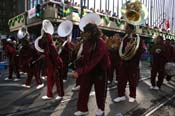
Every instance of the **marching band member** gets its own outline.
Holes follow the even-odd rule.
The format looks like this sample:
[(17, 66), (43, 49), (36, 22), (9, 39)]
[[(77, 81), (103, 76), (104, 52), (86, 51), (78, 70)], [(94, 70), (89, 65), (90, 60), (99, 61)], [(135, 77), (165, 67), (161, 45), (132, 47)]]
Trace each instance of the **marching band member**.
[(115, 34), (111, 39), (113, 40), (111, 40), (112, 42), (110, 48), (109, 46), (109, 51), (111, 64), (110, 73), (109, 71), (110, 75), (109, 73), (109, 79), (108, 83), (112, 83), (114, 75), (114, 71), (115, 73), (115, 77), (116, 75), (114, 82), (116, 83), (118, 82), (119, 72), (120, 59), (119, 52), (120, 38), (118, 34)]
[(78, 101), (77, 110), (78, 111), (73, 114), (77, 116), (84, 115), (88, 114), (88, 108), (87, 103), (88, 105), (89, 94), (91, 90), (92, 85), (94, 84), (95, 86), (96, 97), (97, 105), (99, 110), (97, 111), (96, 115), (100, 116), (104, 114), (105, 103), (106, 95), (106, 81), (107, 83), (106, 74), (107, 68), (109, 61), (109, 59), (107, 47), (102, 39), (100, 39), (100, 32), (96, 24), (94, 24), (88, 23), (84, 28), (84, 33), (87, 33), (87, 39), (84, 43), (82, 53), (82, 59), (83, 65), (80, 66), (82, 67), (78, 67), (75, 71), (70, 74), (72, 77), (76, 79), (80, 77), (81, 75), (81, 80), (79, 96)]
[(42, 95), (42, 99), (52, 99), (53, 96), (52, 91), (54, 84), (56, 84), (56, 86), (58, 97), (57, 95), (56, 100), (61, 100), (64, 95), (63, 85), (63, 81), (61, 76), (63, 64), (61, 59), (58, 54), (54, 45), (53, 46), (52, 36), (50, 34), (46, 33), (44, 33), (44, 36), (42, 40), (43, 40), (43, 46), (45, 59), (47, 67), (47, 95), (43, 96)]
[(12, 80), (12, 75), (14, 70), (16, 74), (16, 79), (13, 80), (16, 81), (17, 81), (21, 79), (20, 77), (18, 64), (17, 63), (18, 59), (17, 58), (17, 53), (14, 46), (11, 44), (13, 43), (11, 43), (6, 40), (1, 40), (6, 54), (9, 59), (9, 75), (6, 79), (5, 77), (5, 80)]
[[(158, 36), (156, 39), (156, 43), (154, 44), (153, 45), (150, 51), (150, 52), (152, 55), (152, 62), (151, 77), (151, 85), (153, 85), (149, 88), (153, 89), (158, 90), (160, 89), (163, 82), (163, 81), (165, 74), (165, 70), (164, 68), (167, 61), (166, 52), (166, 47), (164, 43), (163, 42), (163, 38), (162, 36)], [(156, 78), (158, 72), (158, 80), (156, 83)]]
[(68, 66), (70, 62), (72, 51), (71, 41), (72, 39), (72, 34), (73, 24), (70, 20), (66, 20), (62, 22), (58, 27), (57, 32), (59, 36), (65, 39), (66, 39), (63, 43), (59, 49), (58, 53), (62, 59), (63, 63), (63, 67), (62, 74), (63, 82), (66, 82), (67, 78), (68, 68)]
[[(45, 19), (42, 23), (41, 35), (36, 39), (34, 43), (36, 50), (42, 53), (44, 57), (46, 64), (47, 83), (47, 95), (43, 96), (42, 95), (42, 99), (46, 100), (54, 98), (53, 97), (52, 91), (54, 84), (56, 84), (57, 96), (55, 99), (57, 100), (61, 100), (64, 94), (63, 85), (63, 81), (61, 77), (62, 70), (63, 64), (61, 59), (58, 54), (54, 44), (53, 42), (52, 35), (54, 32), (54, 28), (52, 24), (49, 20)], [(39, 44), (39, 40), (41, 40), (41, 44)], [(42, 49), (40, 46), (38, 45), (42, 45)]]
[[(173, 60), (173, 49), (174, 49), (172, 45), (171, 46), (171, 41), (168, 39), (166, 39), (165, 41), (166, 53), (167, 51), (166, 56), (167, 62), (172, 62)], [(170, 81), (172, 76), (168, 75), (166, 75), (166, 80), (169, 82)]]
[(31, 84), (33, 76), (34, 76), (36, 81), (37, 85), (36, 89), (40, 89), (45, 86), (44, 85), (41, 80), (40, 75), (40, 70), (39, 65), (40, 67), (40, 63), (41, 62), (37, 61), (40, 57), (38, 53), (34, 47), (33, 45), (28, 38), (24, 38), (20, 40), (22, 44), (22, 47), (19, 54), (20, 60), (20, 67), (23, 72), (27, 72), (27, 76), (26, 83), (22, 85), (23, 87), (30, 88), (31, 86)]
[[(79, 55), (79, 52), (81, 48), (81, 44), (84, 44), (82, 43), (81, 42), (80, 40), (78, 44), (78, 42), (74, 44), (74, 49), (72, 53), (72, 62), (71, 60), (72, 65), (71, 63), (73, 69), (77, 69), (76, 68), (81, 66), (82, 64), (82, 58), (80, 53)], [(77, 80), (76, 78), (76, 83), (72, 89), (72, 91), (78, 91), (80, 88), (81, 78), (80, 76)]]
[[(118, 79), (118, 97), (114, 99), (114, 102), (118, 102), (126, 100), (125, 93), (125, 89), (126, 87), (128, 81), (129, 83), (129, 88), (130, 92), (129, 97), (129, 102), (134, 102), (136, 99), (136, 88), (138, 80), (138, 79), (139, 61), (144, 50), (142, 45), (140, 39), (139, 35), (135, 35), (135, 29), (134, 25), (128, 24), (127, 23), (125, 30), (126, 34), (122, 41), (120, 45), (119, 53), (121, 58), (120, 70), (119, 75), (120, 75)], [(135, 48), (134, 47), (135, 44), (137, 44)], [(138, 41), (137, 42), (137, 43), (134, 42)]]
[(65, 45), (63, 45), (65, 46), (61, 48), (62, 50), (60, 54), (60, 56), (63, 62), (63, 71), (62, 76), (64, 84), (65, 83), (67, 79), (68, 67), (68, 66), (70, 62), (72, 48), (71, 45), (71, 39), (67, 38), (68, 39)]

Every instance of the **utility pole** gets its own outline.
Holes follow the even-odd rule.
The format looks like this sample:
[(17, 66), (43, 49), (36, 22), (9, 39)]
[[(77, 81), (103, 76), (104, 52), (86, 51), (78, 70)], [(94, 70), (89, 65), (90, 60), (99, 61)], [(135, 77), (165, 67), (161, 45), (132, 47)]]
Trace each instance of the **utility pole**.
[(174, 6), (175, 8), (174, 4), (174, 0), (171, 1), (173, 1), (172, 6), (172, 22), (171, 26), (172, 24), (172, 29), (171, 29), (173, 33), (174, 27)]
[(84, 0), (80, 0), (80, 5), (81, 11), (80, 18), (82, 18), (84, 11), (85, 2), (87, 1)]
[(150, 13), (150, 23), (152, 27), (152, 21), (153, 23), (152, 19), (153, 21), (152, 14), (153, 10), (152, 12), (153, 8), (153, 5), (152, 0), (151, 0), (151, 4)]

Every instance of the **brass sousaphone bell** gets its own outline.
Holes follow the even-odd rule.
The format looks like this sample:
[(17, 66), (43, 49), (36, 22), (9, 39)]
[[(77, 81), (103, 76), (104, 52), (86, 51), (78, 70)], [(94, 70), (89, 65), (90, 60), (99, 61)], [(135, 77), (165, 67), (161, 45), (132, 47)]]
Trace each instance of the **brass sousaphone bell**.
[(127, 22), (134, 25), (140, 25), (144, 23), (148, 16), (148, 11), (144, 4), (143, 5), (140, 1), (136, 0), (132, 0), (127, 2), (122, 6), (121, 11), (122, 15)]
[[(146, 20), (148, 16), (148, 12), (145, 6), (140, 2), (136, 0), (132, 0), (127, 2), (122, 6), (121, 12), (125, 20), (130, 24), (134, 25), (134, 26), (143, 24)], [(140, 43), (140, 38), (138, 34), (137, 33), (135, 38), (134, 36), (127, 45), (129, 44), (131, 46), (129, 50), (125, 50), (123, 53), (123, 40), (128, 36), (127, 33), (123, 39), (122, 39), (119, 50), (119, 54), (122, 60), (123, 60), (127, 61), (132, 59), (135, 55), (139, 47)]]

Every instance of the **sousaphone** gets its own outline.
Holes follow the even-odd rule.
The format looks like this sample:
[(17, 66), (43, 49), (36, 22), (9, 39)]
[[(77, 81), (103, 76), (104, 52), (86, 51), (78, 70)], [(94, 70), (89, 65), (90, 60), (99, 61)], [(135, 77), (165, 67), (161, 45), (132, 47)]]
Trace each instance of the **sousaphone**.
[(122, 6), (121, 11), (122, 15), (127, 22), (134, 25), (140, 25), (144, 23), (148, 17), (148, 11), (145, 5), (140, 2), (141, 1), (135, 0), (130, 0), (132, 1), (128, 1)]
[(42, 38), (44, 34), (44, 32), (49, 34), (52, 35), (53, 35), (54, 31), (54, 28), (52, 24), (49, 20), (45, 19), (46, 20), (43, 20), (42, 24), (41, 35), (35, 40), (34, 45), (37, 51), (42, 52), (43, 54), (44, 50), (43, 49), (39, 47), (39, 40), (42, 39)]
[[(98, 27), (100, 25), (101, 19), (99, 15), (95, 13), (90, 13), (86, 15), (80, 19), (79, 27), (82, 32), (84, 32), (84, 28), (87, 24), (92, 23), (97, 25)], [(83, 49), (83, 40), (82, 38), (82, 43), (80, 43), (80, 47), (77, 54), (77, 60), (81, 55), (81, 53)], [(82, 36), (84, 36), (83, 33), (81, 37), (83, 38), (87, 38)]]
[(29, 38), (29, 34), (27, 30), (27, 27), (26, 26), (22, 26), (18, 31), (17, 35), (18, 39), (22, 39), (27, 36), (27, 38)]
[(58, 52), (60, 54), (62, 51), (62, 49), (69, 40), (70, 42), (72, 38), (72, 34), (73, 24), (71, 21), (67, 20), (65, 21), (63, 21), (58, 27), (57, 32), (60, 37), (67, 37), (67, 40), (63, 42), (63, 43)]
[(101, 19), (99, 15), (95, 13), (90, 13), (84, 16), (84, 17), (80, 19), (79, 27), (81, 31), (85, 31), (84, 30), (83, 28), (89, 23), (92, 23), (97, 25), (98, 27), (100, 25)]
[[(127, 2), (122, 6), (121, 12), (125, 20), (130, 24), (135, 26), (138, 25), (143, 24), (146, 20), (148, 16), (148, 12), (147, 9), (140, 1), (136, 0), (132, 0)], [(123, 40), (128, 36), (127, 33), (123, 39), (122, 39), (119, 50), (119, 54), (122, 60), (128, 61), (128, 60), (132, 59), (135, 55), (139, 47), (140, 42), (140, 38), (138, 34), (136, 34), (136, 37), (131, 37), (133, 38), (128, 44), (127, 42), (127, 46), (129, 43), (130, 45), (131, 46), (129, 50), (125, 50), (123, 53), (123, 49), (126, 49), (124, 48), (123, 47)]]

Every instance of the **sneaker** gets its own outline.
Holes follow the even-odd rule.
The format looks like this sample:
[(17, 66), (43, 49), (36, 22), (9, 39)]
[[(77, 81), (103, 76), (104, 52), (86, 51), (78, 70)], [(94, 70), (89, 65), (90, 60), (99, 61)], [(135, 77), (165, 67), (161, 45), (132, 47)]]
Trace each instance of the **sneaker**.
[(155, 90), (159, 90), (159, 87), (155, 86), (151, 86), (150, 89)]
[(8, 78), (3, 79), (6, 81), (8, 80), (12, 80), (12, 79), (7, 77)]
[(14, 82), (21, 80), (20, 78), (16, 78), (12, 81), (16, 81)]
[(117, 84), (119, 82), (115, 80), (114, 83)]
[(44, 84), (43, 83), (39, 85), (35, 88), (37, 89), (40, 89), (44, 87)]
[(132, 97), (129, 97), (129, 102), (132, 103), (136, 101), (136, 99)]
[(41, 77), (43, 80), (47, 80), (47, 76), (43, 76)]
[(58, 96), (54, 99), (59, 100), (63, 99), (62, 98), (61, 96)]
[(23, 84), (20, 86), (27, 88), (31, 88), (31, 86), (29, 85)]
[(125, 101), (126, 99), (126, 97), (124, 96), (120, 97), (118, 97), (113, 100), (113, 101), (117, 103), (118, 102)]
[(109, 84), (113, 83), (111, 81), (107, 81), (108, 85)]
[(63, 83), (66, 83), (67, 81), (68, 80), (63, 80)]
[(20, 74), (24, 74), (24, 72), (20, 72)]
[(154, 87), (155, 86), (150, 86), (150, 89), (153, 89)]
[(156, 90), (159, 90), (159, 87), (156, 86), (152, 89)]
[(76, 91), (80, 90), (80, 85), (74, 87), (73, 86), (72, 91)]
[(25, 72), (22, 74), (27, 75), (27, 73)]
[(46, 94), (46, 96), (42, 96), (43, 101), (44, 100), (48, 100), (52, 99), (52, 97), (48, 97)]
[(84, 112), (78, 111), (73, 114), (76, 116), (80, 116), (89, 114), (87, 113), (89, 112)]
[(104, 115), (104, 111), (103, 111), (100, 109), (98, 109), (97, 113), (96, 111), (96, 116), (100, 116)]

